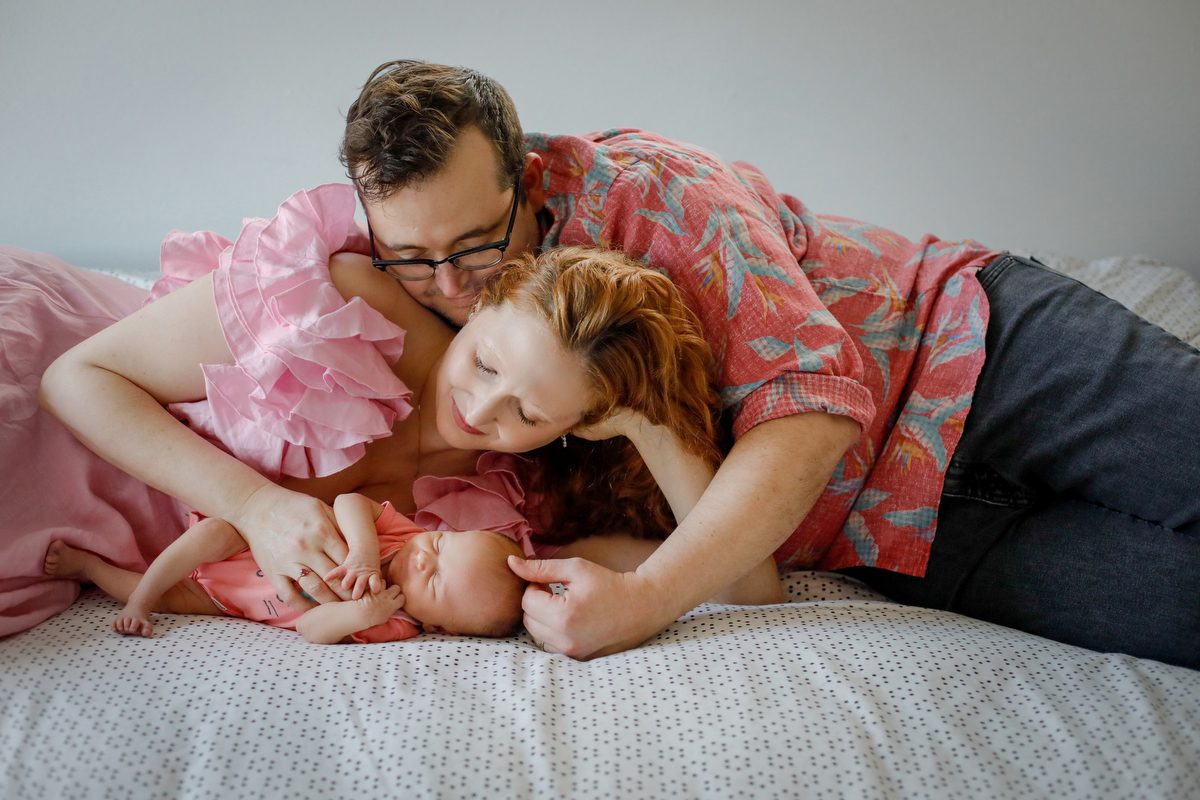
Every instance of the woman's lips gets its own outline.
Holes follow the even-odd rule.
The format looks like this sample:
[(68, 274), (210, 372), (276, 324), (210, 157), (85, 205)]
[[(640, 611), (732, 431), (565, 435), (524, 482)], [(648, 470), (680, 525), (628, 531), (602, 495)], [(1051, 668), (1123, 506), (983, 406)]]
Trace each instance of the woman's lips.
[(474, 428), (467, 422), (460, 412), (455, 402), (451, 399), (452, 415), (456, 425), (465, 432), (472, 435), (483, 435), (483, 432)]

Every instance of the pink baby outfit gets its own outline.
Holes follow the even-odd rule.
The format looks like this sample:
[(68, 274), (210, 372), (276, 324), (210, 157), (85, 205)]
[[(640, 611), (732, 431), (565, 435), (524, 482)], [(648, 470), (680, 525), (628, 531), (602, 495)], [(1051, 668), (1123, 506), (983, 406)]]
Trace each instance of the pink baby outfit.
[[(394, 423), (410, 413), (410, 391), (390, 370), (403, 351), (405, 332), (357, 297), (347, 303), (331, 282), (328, 257), (340, 250), (366, 251), (366, 239), (354, 219), (355, 203), (352, 187), (334, 184), (291, 196), (271, 220), (249, 219), (235, 242), (210, 233), (174, 233), (162, 244), (162, 277), (150, 295), (155, 298), (213, 272), (214, 302), (235, 364), (203, 365), (207, 397), (200, 401), (170, 405), (169, 410), (203, 436), (273, 480), (285, 475), (303, 478), (332, 474), (361, 458), (368, 442), (390, 435)], [(48, 578), (41, 570), (48, 545), (55, 539), (95, 552), (122, 568), (140, 571), (186, 528), (189, 509), (99, 459), (36, 403), (39, 378), (53, 359), (73, 345), (138, 309), (147, 293), (117, 279), (73, 268), (47, 255), (0, 248), (0, 463), (5, 480), (0, 483), (0, 636), (24, 630), (66, 608), (79, 593), (78, 581)], [(419, 481), (421, 497), (436, 510), (416, 514), (418, 523), (448, 529), (497, 529), (525, 533), (524, 496), (506, 456), (480, 458), (480, 475), (464, 478), (426, 478)], [(437, 502), (453, 493), (455, 503)], [(532, 554), (526, 534), (522, 546)]]
[[(201, 565), (190, 574), (225, 614), (296, 631), (296, 622), (303, 612), (295, 610), (283, 603), (247, 549), (226, 560)], [(406, 541), (423, 530), (393, 508), (390, 503), (384, 503), (382, 511), (375, 524), (379, 540), (381, 563), (386, 573), (386, 565)], [(350, 638), (358, 643), (397, 641), (417, 636), (421, 631), (419, 621), (401, 611), (382, 624), (352, 634)]]

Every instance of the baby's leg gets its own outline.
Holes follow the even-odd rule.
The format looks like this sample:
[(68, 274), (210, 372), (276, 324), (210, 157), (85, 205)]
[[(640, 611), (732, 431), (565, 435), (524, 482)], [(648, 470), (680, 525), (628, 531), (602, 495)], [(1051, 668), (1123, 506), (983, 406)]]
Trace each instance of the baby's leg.
[[(143, 577), (141, 573), (121, 568), (111, 564), (93, 553), (71, 547), (60, 541), (53, 541), (48, 549), (43, 569), (48, 575), (93, 583), (110, 596), (122, 602), (127, 602)], [(153, 611), (166, 613), (219, 614), (218, 610), (196, 582), (186, 577), (170, 588), (154, 606)]]
[(142, 576), (140, 573), (116, 567), (93, 553), (72, 547), (61, 541), (53, 541), (49, 546), (44, 563), (44, 572), (51, 576), (93, 583), (110, 596), (122, 602), (126, 602)]
[(114, 630), (123, 634), (150, 636), (153, 630), (148, 615), (153, 609), (170, 613), (219, 613), (202, 589), (188, 576), (199, 565), (228, 558), (245, 548), (246, 544), (233, 526), (221, 519), (209, 518), (196, 524), (168, 546), (154, 561), (129, 594), (124, 608), (113, 624)]

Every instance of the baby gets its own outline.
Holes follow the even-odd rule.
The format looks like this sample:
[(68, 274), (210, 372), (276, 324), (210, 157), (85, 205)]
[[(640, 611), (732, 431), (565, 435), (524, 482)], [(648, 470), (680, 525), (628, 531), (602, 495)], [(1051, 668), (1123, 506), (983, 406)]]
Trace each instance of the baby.
[(526, 584), (505, 565), (508, 555), (523, 556), (520, 546), (504, 535), (488, 531), (423, 531), (387, 503), (379, 504), (360, 494), (339, 495), (334, 504), (335, 519), (347, 542), (349, 552), (343, 562), (324, 577), (329, 584), (339, 579), (353, 599), (326, 603), (301, 613), (284, 604), (254, 561), (244, 541), (233, 526), (218, 518), (204, 519), (184, 533), (157, 557), (144, 575), (116, 567), (92, 553), (55, 541), (48, 550), (45, 562), (46, 574), (92, 582), (112, 597), (127, 603), (112, 628), (123, 634), (151, 636), (150, 612), (233, 615), (299, 631), (308, 641), (317, 643), (394, 641), (413, 637), (423, 631), (498, 637), (514, 634), (522, 619), (521, 599)]

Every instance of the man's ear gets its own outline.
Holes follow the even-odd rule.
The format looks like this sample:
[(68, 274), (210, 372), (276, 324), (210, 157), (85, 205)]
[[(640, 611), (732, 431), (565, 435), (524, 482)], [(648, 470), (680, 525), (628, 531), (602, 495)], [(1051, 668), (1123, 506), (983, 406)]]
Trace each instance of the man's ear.
[(525, 157), (525, 164), (522, 179), (522, 185), (525, 197), (535, 214), (541, 210), (545, 203), (546, 195), (543, 183), (544, 175), (544, 165), (539, 154), (535, 153), (527, 153)]
[(438, 634), (445, 633), (445, 629), (440, 626), (422, 623), (422, 632), (427, 633)]

